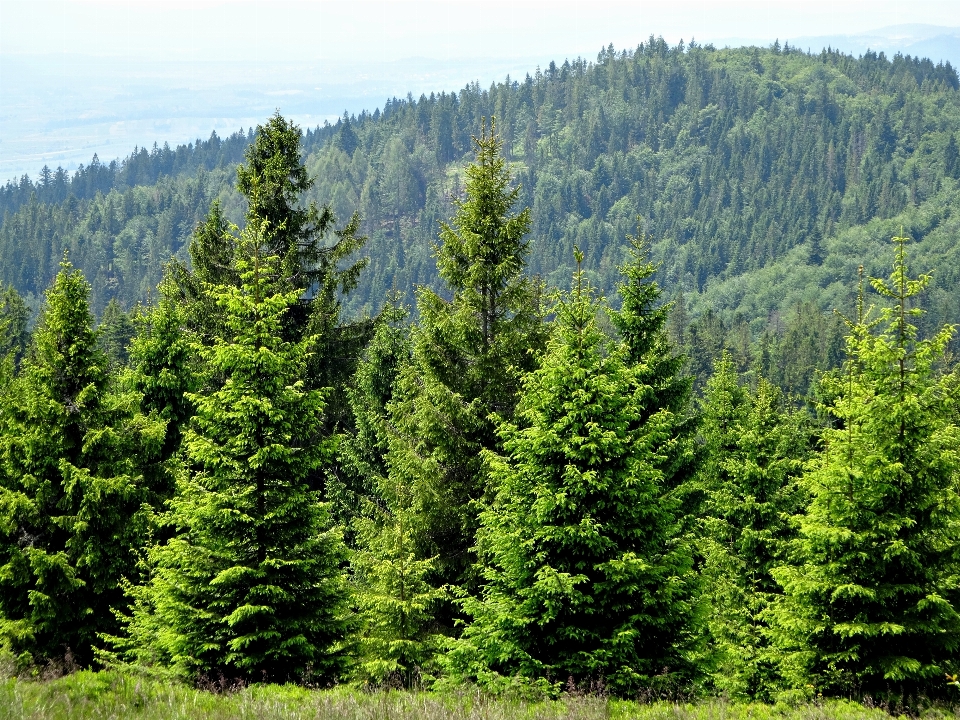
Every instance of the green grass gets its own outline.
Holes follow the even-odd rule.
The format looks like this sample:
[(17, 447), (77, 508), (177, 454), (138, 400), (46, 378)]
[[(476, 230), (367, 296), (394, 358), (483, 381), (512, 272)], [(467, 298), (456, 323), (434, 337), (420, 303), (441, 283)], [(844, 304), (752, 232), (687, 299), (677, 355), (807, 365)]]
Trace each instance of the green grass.
[[(581, 720), (621, 719), (656, 720), (882, 720), (891, 717), (882, 710), (840, 700), (799, 706), (725, 703), (718, 701), (689, 704), (652, 703), (645, 704), (592, 697), (572, 697), (554, 701), (533, 703), (491, 699), (470, 691), (443, 694), (392, 692), (366, 693), (345, 688), (311, 690), (290, 686), (253, 686), (233, 693), (213, 694), (184, 686), (113, 673), (84, 671), (46, 682), (7, 679), (0, 686), (0, 719), (79, 720), (121, 718), (204, 720), (302, 720), (310, 719), (365, 720), (486, 720), (567, 718)], [(957, 713), (941, 709), (927, 711), (921, 716), (928, 720), (960, 717)]]

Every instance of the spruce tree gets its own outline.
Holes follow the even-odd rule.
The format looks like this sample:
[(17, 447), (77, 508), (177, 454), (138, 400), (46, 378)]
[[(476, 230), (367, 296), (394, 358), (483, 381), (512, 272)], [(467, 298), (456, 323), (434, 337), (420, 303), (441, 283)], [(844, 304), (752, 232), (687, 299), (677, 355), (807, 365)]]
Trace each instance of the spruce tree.
[(221, 308), (226, 336), (196, 349), (212, 375), (223, 381), (187, 396), (197, 410), (183, 441), (192, 473), (183, 476), (168, 519), (176, 536), (150, 551), (153, 574), (150, 584), (133, 592), (138, 605), (127, 632), (132, 642), (118, 643), (130, 659), (165, 663), (187, 677), (205, 674), (256, 680), (327, 681), (336, 678), (344, 666), (347, 590), (342, 566), (346, 558), (341, 536), (329, 527), (326, 509), (307, 485), (307, 476), (332, 458), (332, 442), (318, 436), (324, 408), (323, 392), (304, 388), (303, 376), (313, 337), (292, 342), (283, 338), (284, 317), (298, 301), (302, 292), (286, 279), (282, 259), (269, 253), (262, 226), (248, 225), (238, 238), (235, 264), (242, 285), (209, 285), (204, 292)]
[(439, 571), (446, 582), (466, 582), (473, 556), (470, 550), (477, 525), (477, 503), (487, 495), (480, 451), (498, 447), (499, 440), (489, 416), (494, 412), (511, 417), (522, 373), (533, 368), (545, 337), (539, 284), (522, 276), (528, 251), (529, 208), (514, 212), (521, 188), (511, 185), (511, 177), (501, 153), (502, 144), (492, 123), (474, 141), (476, 160), (466, 167), (464, 197), (455, 199), (456, 212), (450, 224), (441, 223), (440, 244), (436, 249), (438, 273), (453, 294), (449, 301), (426, 287), (418, 288), (417, 305), (420, 321), (413, 334), (413, 359), (400, 375), (391, 409), (392, 433), (388, 462), (394, 482), (410, 489), (422, 532), (419, 539), (423, 558), (439, 554)]
[(443, 637), (434, 616), (440, 601), (447, 598), (447, 591), (431, 584), (436, 568), (436, 557), (424, 559), (418, 556), (416, 541), (419, 518), (411, 509), (412, 505), (408, 490), (402, 486), (388, 487), (385, 477), (378, 488), (377, 502), (368, 502), (368, 510), (354, 521), (358, 547), (352, 561), (353, 577), (356, 588), (359, 627), (357, 649), (358, 658), (357, 677), (367, 684), (396, 685), (408, 688), (420, 687), (430, 682), (436, 670), (436, 659), (443, 646)]
[(956, 424), (957, 374), (939, 371), (955, 328), (947, 325), (931, 338), (920, 339), (912, 320), (922, 311), (909, 306), (930, 281), (930, 275), (909, 279), (905, 257), (906, 237), (896, 237), (897, 253), (890, 280), (872, 279), (873, 288), (889, 303), (872, 322), (862, 311), (849, 325), (845, 371), (826, 376), (823, 395), (834, 399), (825, 410), (836, 424), (824, 432), (824, 448), (803, 476), (803, 487), (812, 496), (808, 510), (798, 518), (799, 535), (792, 545), (792, 563), (772, 571), (785, 593), (771, 614), (785, 675), (797, 689), (811, 687), (820, 693), (883, 696), (942, 693), (944, 673), (954, 668), (960, 654), (960, 594), (957, 549), (960, 545), (960, 504), (955, 480), (960, 469), (960, 431)]
[(149, 486), (156, 495), (155, 505), (159, 511), (161, 503), (171, 497), (175, 489), (175, 476), (182, 437), (194, 409), (187, 395), (198, 389), (202, 373), (194, 347), (195, 340), (186, 328), (185, 314), (181, 306), (164, 292), (171, 289), (168, 282), (161, 286), (161, 300), (155, 307), (140, 310), (133, 318), (138, 331), (129, 346), (129, 368), (121, 375), (121, 383), (138, 396), (141, 414), (162, 420), (165, 425), (163, 442), (155, 456), (139, 453), (138, 459)]
[(390, 437), (388, 407), (393, 398), (396, 380), (402, 368), (410, 362), (411, 347), (407, 311), (394, 301), (378, 317), (376, 334), (362, 357), (352, 387), (348, 390), (354, 419), (354, 431), (343, 435), (339, 450), (341, 472), (346, 476), (343, 491), (353, 517), (345, 517), (357, 548), (351, 562), (359, 615), (357, 678), (368, 684), (418, 687), (430, 682), (435, 668), (435, 655), (442, 647), (433, 614), (446, 592), (429, 584), (436, 570), (436, 558), (420, 559), (417, 554), (418, 516), (413, 509), (409, 489), (399, 484), (397, 476), (390, 474), (386, 463)]
[(119, 369), (126, 365), (129, 357), (129, 346), (136, 332), (135, 324), (131, 318), (121, 307), (116, 299), (111, 299), (104, 309), (98, 329), (99, 338), (102, 349), (112, 368)]
[(0, 357), (11, 355), (15, 364), (19, 364), (28, 346), (30, 334), (28, 328), (30, 310), (20, 295), (13, 286), (8, 286), (0, 295)]
[(340, 525), (349, 527), (367, 499), (382, 505), (383, 499), (380, 489), (388, 478), (387, 457), (389, 446), (389, 423), (388, 406), (393, 399), (396, 380), (404, 366), (410, 362), (411, 347), (408, 310), (400, 305), (398, 296), (394, 295), (377, 318), (374, 336), (362, 355), (350, 387), (346, 389), (353, 421), (353, 430), (341, 433), (338, 439), (338, 466), (335, 474), (327, 478), (327, 497), (331, 499), (335, 518)]
[(667, 323), (674, 304), (661, 302), (662, 290), (653, 278), (659, 266), (648, 259), (649, 239), (638, 232), (638, 236), (628, 236), (628, 260), (620, 269), (622, 278), (617, 287), (621, 302), (620, 309), (609, 314), (628, 350), (628, 361), (632, 364), (640, 382), (651, 389), (644, 398), (642, 419), (668, 410), (673, 428), (652, 460), (660, 463), (657, 469), (664, 473), (665, 482), (684, 496), (688, 505), (697, 498), (688, 484), (696, 468), (697, 458), (694, 446), (695, 419), (690, 411), (690, 403), (693, 378), (684, 373), (686, 358), (675, 350), (669, 338)]
[(479, 598), (466, 598), (464, 608), (473, 619), (447, 660), (455, 676), (470, 678), (496, 689), (517, 675), (535, 683), (570, 683), (579, 688), (599, 687), (626, 696), (657, 686), (662, 690), (691, 671), (684, 654), (694, 614), (694, 580), (690, 548), (681, 534), (678, 502), (663, 468), (677, 420), (668, 408), (648, 413), (648, 398), (654, 389), (645, 381), (646, 370), (631, 362), (631, 346), (609, 341), (596, 322), (601, 307), (578, 270), (572, 295), (559, 301), (553, 331), (539, 369), (525, 376), (514, 422), (503, 420), (498, 425), (504, 454), (484, 453), (496, 495), (493, 505), (482, 513), (477, 542), (485, 583)]
[[(302, 135), (300, 128), (277, 113), (258, 129), (237, 170), (237, 188), (247, 202), (246, 223), (258, 226), (266, 251), (279, 257), (286, 282), (302, 294), (283, 317), (283, 336), (292, 342), (312, 335), (317, 351), (309, 355), (305, 380), (311, 389), (329, 388), (324, 419), (329, 433), (350, 423), (348, 403), (344, 390), (355, 370), (358, 357), (373, 334), (373, 322), (367, 319), (345, 321), (341, 316), (341, 297), (355, 288), (367, 259), (349, 260), (367, 241), (360, 233), (360, 217), (356, 214), (340, 228), (330, 206), (301, 202), (303, 196), (313, 185), (303, 161)], [(191, 266), (173, 260), (166, 271), (183, 305), (192, 327), (207, 344), (223, 332), (219, 307), (204, 290), (207, 282), (238, 287), (242, 284), (234, 264), (237, 239), (218, 202), (214, 202), (206, 219), (196, 229), (190, 246)]]
[(113, 631), (117, 625), (113, 610), (125, 604), (121, 581), (137, 579), (136, 551), (147, 538), (150, 494), (137, 470), (137, 454), (155, 452), (163, 440), (164, 424), (137, 414), (136, 396), (112, 392), (108, 385), (107, 361), (99, 346), (88, 304), (90, 288), (81, 273), (65, 261), (46, 297), (46, 304), (20, 375), (5, 388), (0, 447), (3, 468), (0, 493), (0, 629), (5, 644), (35, 661), (60, 658), (69, 653), (81, 666), (90, 662), (97, 633)]
[(373, 323), (368, 320), (343, 321), (341, 314), (341, 297), (356, 287), (360, 273), (367, 264), (366, 257), (350, 262), (349, 257), (365, 245), (367, 238), (359, 234), (360, 218), (356, 213), (340, 229), (329, 205), (303, 204), (300, 199), (314, 184), (303, 162), (302, 136), (300, 128), (277, 113), (257, 129), (256, 139), (245, 154), (245, 162), (237, 168), (237, 188), (248, 200), (247, 222), (266, 221), (264, 240), (269, 251), (281, 258), (288, 281), (304, 293), (284, 318), (285, 331), (291, 339), (308, 335), (314, 336), (317, 349), (308, 359), (308, 384), (315, 388), (328, 388), (326, 420), (330, 430), (336, 424), (349, 423), (348, 402), (343, 390), (353, 375), (360, 354), (373, 334)]
[(761, 377), (753, 391), (742, 384), (729, 354), (724, 352), (706, 386), (701, 415), (704, 460), (699, 472), (699, 484), (704, 494), (697, 547), (702, 558), (703, 591), (710, 608), (707, 623), (713, 647), (713, 685), (727, 696), (769, 699), (778, 682), (776, 656), (769, 643), (766, 610), (780, 591), (770, 571), (784, 561), (786, 545), (794, 534), (788, 518), (804, 508), (804, 496), (797, 483), (811, 443), (811, 425), (804, 415), (785, 406), (780, 391)]

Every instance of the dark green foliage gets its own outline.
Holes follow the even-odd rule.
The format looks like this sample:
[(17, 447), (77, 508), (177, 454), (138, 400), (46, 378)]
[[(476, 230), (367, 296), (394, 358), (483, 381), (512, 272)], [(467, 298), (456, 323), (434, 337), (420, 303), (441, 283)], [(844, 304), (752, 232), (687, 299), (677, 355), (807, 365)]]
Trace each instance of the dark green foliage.
[(116, 299), (126, 311), (140, 301), (149, 301), (163, 273), (163, 265), (174, 254), (183, 250), (192, 230), (202, 219), (228, 179), (224, 169), (213, 173), (179, 177), (162, 177), (151, 186), (116, 189), (106, 194), (93, 193), (84, 201), (71, 196), (59, 203), (43, 203), (33, 200), (6, 219), (0, 227), (0, 257), (3, 276), (26, 297), (40, 296), (56, 275), (59, 259), (67, 249), (72, 260), (91, 282), (90, 306), (95, 315), (101, 315), (109, 300)]
[(346, 554), (339, 534), (328, 528), (327, 511), (307, 485), (307, 476), (332, 459), (332, 442), (318, 437), (324, 406), (322, 392), (305, 388), (302, 379), (312, 338), (291, 342), (281, 337), (285, 314), (299, 301), (300, 289), (290, 287), (280, 258), (269, 254), (263, 225), (248, 225), (237, 242), (236, 268), (241, 285), (209, 285), (205, 291), (221, 310), (225, 336), (195, 349), (221, 384), (187, 396), (197, 410), (184, 441), (192, 473), (183, 477), (167, 521), (175, 530), (175, 537), (150, 551), (153, 575), (150, 585), (133, 592), (138, 604), (129, 632), (134, 641), (127, 654), (142, 662), (161, 660), (188, 677), (202, 674), (262, 680), (328, 681), (343, 670), (347, 591), (342, 565)]
[(791, 563), (772, 572), (786, 593), (771, 615), (786, 677), (797, 688), (814, 687), (818, 692), (870, 694), (875, 697), (919, 693), (943, 694), (943, 674), (953, 669), (960, 653), (960, 588), (958, 584), (958, 500), (956, 479), (960, 464), (960, 432), (956, 425), (957, 374), (937, 370), (955, 328), (946, 326), (930, 339), (919, 339), (911, 319), (921, 312), (908, 306), (930, 281), (930, 276), (908, 279), (903, 238), (897, 236), (898, 252), (890, 280), (872, 280), (873, 289), (893, 304), (872, 321), (862, 311), (850, 322), (844, 371), (827, 375), (823, 381), (832, 403), (826, 409), (838, 426), (824, 431), (824, 449), (802, 478), (803, 489), (813, 498), (806, 512), (798, 518), (799, 536), (792, 545)]
[(504, 455), (485, 453), (496, 499), (482, 514), (478, 542), (485, 584), (479, 598), (467, 598), (463, 606), (473, 620), (450, 653), (449, 669), (493, 689), (509, 685), (514, 674), (539, 683), (571, 684), (582, 688), (601, 687), (616, 694), (631, 695), (652, 686), (667, 690), (690, 671), (682, 652), (690, 639), (695, 580), (690, 549), (680, 534), (679, 503), (669, 487), (671, 479), (661, 470), (676, 440), (677, 417), (667, 408), (651, 411), (648, 400), (656, 390), (646, 383), (642, 366), (631, 362), (629, 345), (609, 342), (595, 320), (602, 308), (578, 271), (573, 293), (556, 306), (557, 319), (540, 368), (525, 377), (514, 422), (499, 422)]
[[(312, 201), (304, 207), (300, 202), (303, 195), (315, 183), (309, 177), (302, 159), (302, 139), (300, 128), (277, 113), (264, 126), (258, 126), (256, 138), (245, 154), (245, 163), (237, 168), (237, 188), (248, 201), (247, 220), (266, 220), (265, 241), (270, 250), (282, 259), (292, 285), (303, 290), (319, 287), (311, 301), (313, 317), (314, 331), (323, 328), (327, 315), (335, 322), (339, 319), (338, 293), (347, 293), (356, 286), (360, 272), (367, 262), (364, 258), (345, 268), (340, 268), (346, 258), (365, 244), (365, 238), (359, 235), (359, 217), (355, 215), (343, 229), (335, 232), (337, 240), (331, 246), (325, 237), (334, 231), (335, 218), (328, 204), (319, 208)], [(307, 317), (299, 307), (294, 307), (287, 322), (304, 323)]]
[(122, 191), (136, 186), (153, 185), (166, 176), (190, 176), (236, 164), (242, 157), (243, 152), (253, 137), (252, 128), (249, 134), (239, 131), (222, 140), (214, 131), (207, 141), (199, 140), (171, 149), (165, 142), (162, 148), (155, 144), (151, 150), (139, 146), (124, 160), (101, 163), (96, 153), (87, 167), (81, 164), (72, 176), (60, 166), (55, 171), (46, 166), (41, 169), (38, 180), (32, 183), (25, 174), (18, 181), (8, 181), (0, 190), (0, 213), (13, 212), (36, 197), (42, 203), (59, 203), (70, 197), (81, 200), (93, 199), (98, 194), (106, 195), (113, 190)]
[[(786, 687), (801, 693), (940, 696), (960, 659), (957, 473), (960, 453), (951, 319), (958, 317), (960, 83), (952, 68), (900, 56), (807, 54), (783, 46), (737, 50), (678, 46), (652, 38), (634, 51), (550, 66), (523, 81), (402, 101), (304, 133), (278, 114), (250, 134), (176, 150), (137, 151), (121, 165), (93, 163), (70, 179), (60, 170), (0, 190), (0, 275), (12, 285), (0, 297), (0, 631), (10, 648), (38, 660), (71, 653), (86, 664), (98, 633), (114, 646), (97, 657), (196, 678), (327, 682), (350, 675), (367, 685), (411, 687), (468, 678), (488, 687), (601, 688), (619, 694), (710, 691), (771, 699)], [(919, 257), (938, 266), (937, 281), (907, 279), (902, 244), (891, 282), (873, 281), (888, 307), (877, 321), (851, 321), (844, 369), (843, 319), (822, 312), (853, 297), (845, 278), (880, 266), (880, 238), (902, 223), (920, 238)], [(540, 279), (566, 284), (573, 244), (579, 244), (577, 288), (560, 303), (551, 341)], [(28, 355), (29, 311), (66, 248), (92, 282), (66, 267), (57, 279)], [(817, 437), (798, 406), (816, 399), (824, 428)], [(692, 386), (707, 393), (700, 421), (688, 410)], [(173, 255), (156, 306), (149, 304), (163, 263)], [(582, 284), (587, 276), (617, 310), (609, 311)], [(930, 311), (920, 316), (909, 303), (925, 287)], [(497, 113), (498, 126), (471, 138), (482, 117)], [(350, 260), (367, 239), (374, 263)], [(402, 303), (413, 291), (417, 301), (410, 326)], [(114, 611), (129, 618), (123, 638)]]
[(409, 363), (411, 354), (410, 329), (407, 309), (397, 304), (387, 305), (376, 320), (376, 329), (370, 343), (360, 359), (352, 384), (347, 390), (353, 422), (353, 431), (340, 435), (338, 449), (338, 468), (335, 476), (328, 478), (326, 487), (327, 497), (333, 501), (335, 519), (342, 525), (348, 527), (366, 498), (378, 504), (382, 502), (381, 489), (388, 476), (387, 457), (389, 446), (388, 405), (393, 400), (395, 382), (403, 366)]
[(220, 314), (216, 305), (204, 292), (204, 284), (227, 285), (239, 285), (239, 277), (234, 266), (236, 237), (231, 233), (231, 226), (224, 216), (220, 202), (216, 199), (210, 206), (207, 216), (194, 229), (188, 249), (191, 260), (190, 266), (174, 259), (166, 266), (164, 282), (167, 293), (182, 306), (185, 318), (191, 328), (209, 342), (222, 331)]
[(958, 150), (958, 146), (955, 135), (951, 133), (944, 151), (944, 167), (947, 177), (960, 178), (960, 150)]
[(157, 306), (141, 313), (136, 318), (138, 332), (131, 346), (130, 355), (133, 385), (142, 397), (141, 405), (145, 413), (157, 413), (167, 424), (166, 429), (165, 454), (169, 457), (176, 451), (185, 425), (193, 412), (193, 406), (187, 395), (197, 389), (200, 371), (195, 351), (195, 343), (184, 327), (183, 313), (180, 307), (165, 295)]
[(136, 579), (136, 550), (147, 538), (150, 489), (137, 473), (139, 453), (153, 454), (163, 441), (163, 424), (138, 415), (136, 395), (111, 393), (107, 380), (107, 360), (99, 348), (88, 305), (89, 285), (69, 263), (64, 263), (50, 291), (21, 374), (4, 389), (0, 450), (2, 461), (0, 496), (0, 629), (4, 643), (16, 653), (25, 653), (36, 659), (63, 657), (69, 651), (80, 664), (90, 663), (97, 634), (117, 627), (112, 608), (123, 605), (122, 579)]
[(510, 185), (511, 180), (492, 121), (490, 131), (475, 139), (476, 161), (467, 167), (464, 197), (456, 202), (457, 210), (451, 223), (441, 225), (441, 243), (436, 250), (439, 273), (454, 295), (449, 301), (426, 287), (418, 289), (417, 303), (420, 320), (414, 331), (412, 361), (401, 371), (390, 412), (394, 428), (388, 461), (392, 482), (409, 488), (420, 519), (422, 556), (441, 555), (444, 579), (461, 583), (472, 561), (471, 552), (477, 509), (471, 504), (485, 498), (486, 491), (480, 456), (481, 450), (497, 448), (498, 442), (490, 413), (511, 417), (521, 374), (534, 366), (545, 335), (539, 296), (540, 284), (522, 276), (528, 247), (524, 237), (529, 225), (529, 210), (513, 211), (521, 190)]
[(710, 608), (708, 624), (715, 652), (713, 682), (716, 689), (729, 696), (767, 699), (778, 684), (777, 654), (769, 645), (766, 609), (780, 590), (770, 571), (784, 560), (787, 543), (794, 533), (788, 518), (802, 510), (806, 500), (796, 481), (811, 451), (812, 429), (807, 416), (786, 406), (779, 390), (761, 377), (753, 390), (743, 385), (729, 355), (723, 353), (704, 392), (701, 427), (704, 463), (698, 474), (704, 498), (700, 514), (698, 550), (703, 558), (703, 591)]
[(795, 308), (783, 323), (782, 333), (767, 347), (767, 357), (758, 359), (762, 372), (769, 375), (770, 380), (783, 389), (788, 398), (808, 398), (817, 385), (817, 372), (827, 372), (841, 366), (844, 356), (844, 324), (838, 314), (824, 315), (811, 303), (806, 303)]
[(812, 265), (818, 266), (822, 265), (825, 258), (825, 250), (823, 244), (823, 238), (822, 233), (819, 229), (815, 229), (811, 234), (808, 240), (809, 248), (808, 262)]
[[(359, 207), (366, 221), (373, 268), (350, 301), (353, 307), (375, 306), (384, 288), (439, 284), (429, 253), (432, 229), (462, 185), (461, 159), (471, 151), (470, 136), (480, 117), (496, 114), (508, 158), (524, 187), (521, 203), (531, 206), (530, 270), (558, 283), (568, 278), (571, 247), (578, 243), (602, 290), (612, 296), (624, 238), (641, 214), (645, 231), (658, 239), (651, 253), (663, 265), (658, 279), (672, 293), (681, 284), (695, 317), (712, 308), (730, 326), (739, 311), (757, 337), (776, 312), (784, 314), (800, 302), (814, 300), (822, 313), (838, 303), (832, 283), (845, 276), (838, 264), (862, 263), (858, 234), (846, 235), (878, 217), (910, 216), (933, 232), (939, 225), (923, 223), (928, 211), (954, 216), (955, 188), (938, 182), (944, 172), (941, 160), (948, 133), (960, 132), (960, 105), (955, 71), (918, 58), (888, 58), (869, 53), (858, 59), (831, 50), (814, 54), (753, 48), (672, 47), (653, 37), (635, 48), (557, 64), (516, 82), (467, 86), (454, 96), (446, 93), (389, 102), (381, 114), (349, 119), (360, 144), (348, 155), (335, 140), (347, 123), (343, 120), (320, 133), (329, 139), (308, 162), (318, 178), (317, 196), (330, 199), (339, 215)], [(810, 264), (809, 241), (817, 228), (823, 234), (823, 264)], [(871, 252), (869, 267), (879, 268), (880, 256)], [(709, 356), (703, 377), (708, 376), (714, 356)]]
[[(389, 289), (399, 289), (412, 303), (415, 285), (442, 286), (431, 253), (437, 222), (449, 216), (464, 183), (462, 168), (480, 117), (496, 114), (514, 175), (522, 181), (521, 204), (531, 208), (530, 270), (558, 283), (568, 278), (570, 249), (578, 243), (601, 289), (612, 297), (624, 236), (642, 215), (645, 231), (658, 239), (650, 254), (663, 265), (657, 278), (672, 296), (682, 286), (692, 321), (711, 308), (729, 328), (745, 322), (752, 340), (784, 329), (777, 319), (808, 301), (822, 314), (852, 299), (844, 282), (861, 262), (876, 274), (884, 267), (881, 254), (868, 238), (886, 234), (902, 223), (920, 238), (918, 252), (931, 266), (960, 267), (955, 248), (957, 193), (943, 154), (960, 129), (960, 97), (956, 72), (921, 59), (867, 54), (858, 59), (830, 50), (811, 55), (792, 49), (719, 49), (694, 45), (678, 48), (652, 37), (624, 54), (605, 49), (594, 62), (572, 60), (514, 82), (388, 102), (384, 108), (302, 134), (299, 153), (287, 141), (262, 143), (256, 172), (267, 173), (266, 158), (279, 149), (286, 164), (299, 157), (317, 183), (301, 192), (298, 210), (308, 213), (311, 199), (345, 220), (360, 210), (372, 265), (342, 303), (347, 318), (375, 314)], [(38, 296), (56, 273), (56, 262), (65, 247), (93, 284), (92, 307), (99, 314), (113, 296), (127, 309), (150, 294), (160, 278), (160, 264), (176, 253), (183, 260), (189, 235), (219, 197), (224, 218), (240, 223), (244, 198), (233, 188), (233, 167), (256, 134), (198, 144), (192, 149), (139, 151), (113, 170), (101, 164), (84, 169), (84, 178), (109, 174), (108, 182), (80, 180), (59, 191), (20, 188), (0, 229), (0, 276), (26, 297)], [(934, 326), (957, 317), (955, 271), (939, 274), (945, 301), (931, 304), (929, 320)], [(302, 177), (272, 174), (274, 191), (303, 187)], [(261, 130), (289, 138), (289, 133), (272, 119)], [(302, 229), (295, 215), (282, 211), (291, 231)], [(822, 254), (811, 251), (816, 233), (822, 233)], [(707, 377), (715, 354), (696, 367)], [(891, 218), (890, 227), (869, 227), (878, 218)]]
[(129, 357), (129, 346), (136, 332), (133, 320), (121, 307), (114, 298), (107, 305), (102, 315), (98, 329), (99, 338), (101, 347), (109, 362), (111, 367), (118, 368), (125, 366)]
[(405, 309), (393, 304), (380, 314), (376, 332), (359, 365), (353, 387), (349, 391), (354, 420), (355, 432), (344, 436), (340, 446), (341, 469), (353, 481), (349, 498), (353, 515), (351, 529), (355, 534), (357, 548), (352, 565), (360, 614), (357, 677), (366, 683), (415, 687), (430, 681), (441, 639), (434, 616), (439, 600), (445, 599), (448, 593), (431, 585), (437, 558), (420, 559), (417, 554), (417, 539), (422, 530), (412, 504), (409, 489), (395, 482), (387, 467), (390, 433), (388, 407), (393, 397), (395, 382), (402, 368), (411, 362), (410, 330)]
[(30, 336), (28, 325), (30, 314), (30, 309), (14, 287), (8, 286), (0, 295), (0, 357), (12, 356), (14, 363), (18, 365), (26, 350)]
[(153, 457), (143, 450), (138, 455), (139, 462), (158, 501), (166, 501), (174, 493), (176, 465), (171, 461), (179, 454), (183, 433), (195, 409), (188, 395), (198, 389), (202, 371), (192, 337), (185, 328), (184, 312), (181, 307), (164, 294), (158, 306), (138, 312), (133, 319), (138, 333), (130, 345), (129, 368), (121, 377), (121, 383), (135, 392), (140, 399), (140, 409), (143, 414), (163, 420), (165, 427), (163, 442)]
[[(282, 272), (291, 287), (301, 290), (303, 296), (284, 314), (284, 336), (293, 340), (313, 335), (317, 351), (308, 357), (307, 382), (312, 388), (329, 388), (325, 418), (329, 431), (348, 423), (348, 403), (343, 390), (355, 371), (357, 359), (374, 330), (371, 320), (344, 322), (341, 316), (341, 298), (355, 287), (366, 258), (349, 263), (347, 259), (364, 245), (366, 238), (359, 234), (360, 218), (356, 213), (344, 227), (335, 230), (336, 221), (328, 204), (319, 208), (312, 201), (304, 206), (301, 197), (313, 184), (302, 161), (302, 136), (298, 127), (277, 114), (257, 129), (255, 141), (246, 149), (245, 162), (237, 167), (237, 187), (247, 202), (246, 223), (262, 225), (266, 249), (281, 258)], [(213, 203), (206, 219), (196, 228), (190, 248), (192, 267), (175, 260), (167, 271), (185, 307), (192, 326), (208, 341), (221, 332), (219, 310), (204, 289), (206, 282), (239, 286), (238, 272), (233, 265), (236, 239), (218, 201)]]

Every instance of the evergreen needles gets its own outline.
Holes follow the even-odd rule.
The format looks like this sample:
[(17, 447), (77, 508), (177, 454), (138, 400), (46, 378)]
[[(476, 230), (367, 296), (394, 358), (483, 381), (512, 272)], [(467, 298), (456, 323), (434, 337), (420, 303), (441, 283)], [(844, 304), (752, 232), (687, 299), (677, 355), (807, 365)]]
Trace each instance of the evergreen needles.
[(825, 449), (811, 461), (801, 483), (812, 498), (806, 511), (797, 517), (799, 535), (791, 546), (791, 563), (772, 572), (785, 594), (770, 612), (775, 642), (784, 654), (785, 677), (798, 689), (811, 685), (821, 692), (882, 695), (928, 693), (934, 682), (952, 669), (960, 646), (960, 587), (958, 583), (958, 500), (956, 480), (960, 466), (960, 431), (956, 424), (957, 375), (939, 370), (955, 327), (947, 325), (929, 339), (920, 339), (911, 320), (921, 311), (908, 305), (928, 284), (930, 277), (908, 278), (905, 256), (906, 237), (896, 236), (897, 254), (890, 280), (873, 279), (874, 289), (894, 303), (882, 309), (876, 321), (865, 312), (849, 323), (845, 370), (824, 379), (826, 391), (834, 400), (825, 408), (837, 425), (823, 431)]
[[(890, 279), (870, 281), (885, 307), (873, 315), (860, 284), (856, 317), (846, 322), (846, 362), (819, 377), (817, 418), (793, 394), (838, 334), (826, 321), (799, 317), (792, 327), (805, 341), (803, 372), (778, 377), (787, 392), (764, 375), (768, 357), (750, 365), (698, 330), (698, 342), (718, 350), (696, 411), (691, 401), (696, 365), (674, 349), (687, 320), (663, 299), (647, 235), (630, 236), (613, 310), (589, 280), (578, 248), (572, 290), (544, 295), (541, 281), (526, 275), (530, 221), (492, 121), (482, 129), (450, 222), (441, 224), (435, 258), (448, 293), (418, 289), (415, 320), (394, 293), (376, 318), (343, 321), (340, 306), (364, 266), (358, 217), (336, 230), (331, 209), (300, 202), (311, 183), (301, 159), (299, 130), (278, 115), (259, 129), (237, 181), (249, 204), (243, 229), (228, 223), (216, 202), (194, 234), (192, 266), (171, 262), (156, 305), (128, 313), (113, 302), (95, 330), (84, 276), (64, 261), (32, 335), (23, 298), (8, 288), (0, 304), (0, 658), (20, 671), (102, 665), (220, 688), (265, 682), (421, 689), (473, 683), (486, 692), (538, 697), (589, 692), (631, 698), (681, 697), (696, 693), (771, 700), (826, 694), (910, 704), (947, 697), (960, 663), (960, 430), (956, 424), (959, 381), (949, 352), (954, 326), (921, 337), (918, 300), (931, 277), (910, 278), (902, 230)], [(338, 152), (360, 154), (359, 138), (345, 123)]]

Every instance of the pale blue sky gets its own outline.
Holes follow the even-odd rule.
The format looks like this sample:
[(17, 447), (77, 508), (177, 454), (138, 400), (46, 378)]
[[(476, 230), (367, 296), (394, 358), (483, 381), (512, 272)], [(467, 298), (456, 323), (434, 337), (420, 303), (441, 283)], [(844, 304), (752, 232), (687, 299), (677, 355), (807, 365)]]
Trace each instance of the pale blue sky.
[(560, 54), (594, 54), (600, 45), (632, 46), (652, 32), (673, 42), (693, 36), (704, 41), (721, 41), (728, 38), (766, 39), (858, 33), (889, 25), (912, 23), (960, 26), (960, 3), (955, 0), (595, 0), (488, 0), (484, 2), (385, 0), (47, 0), (0, 0), (0, 53), (45, 52), (87, 53), (196, 61), (249, 58), (264, 61), (279, 55), (298, 60), (369, 58), (375, 55), (386, 61), (413, 56), (444, 58), (474, 56)]
[(34, 176), (43, 164), (73, 168), (97, 152), (103, 161), (128, 154), (135, 145), (174, 144), (250, 126), (278, 109), (304, 125), (316, 125), (346, 110), (354, 112), (381, 106), (387, 97), (455, 90), (476, 79), (485, 87), (509, 73), (515, 78), (551, 61), (582, 56), (592, 60), (602, 46), (633, 47), (653, 33), (675, 43), (681, 39), (721, 45), (769, 44), (775, 39), (817, 49), (828, 43), (857, 54), (867, 49), (911, 52), (960, 63), (960, 0), (590, 0), (488, 0), (484, 2), (389, 0), (0, 0), (0, 182), (25, 172)]

